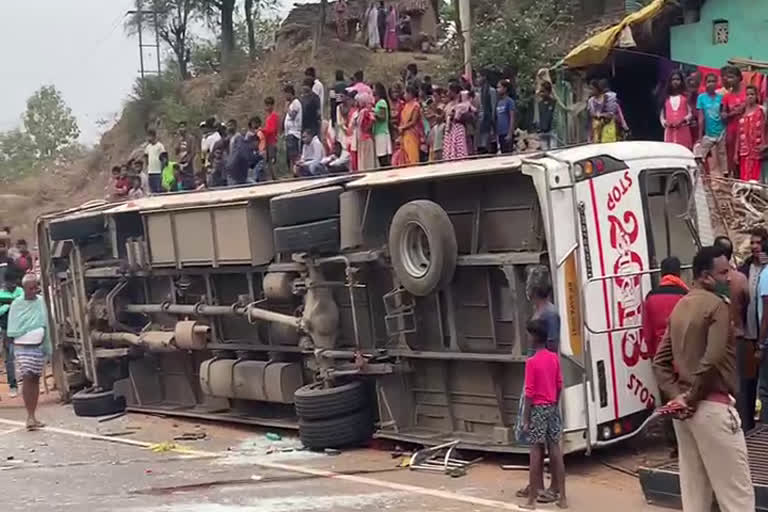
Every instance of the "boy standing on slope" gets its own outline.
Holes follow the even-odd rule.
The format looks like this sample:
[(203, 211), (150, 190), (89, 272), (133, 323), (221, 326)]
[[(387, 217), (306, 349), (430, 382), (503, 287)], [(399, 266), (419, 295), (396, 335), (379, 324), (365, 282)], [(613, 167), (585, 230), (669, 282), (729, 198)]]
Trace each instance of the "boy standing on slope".
[(565, 471), (562, 451), (560, 445), (560, 439), (562, 430), (559, 406), (560, 397), (563, 387), (563, 381), (558, 354), (547, 349), (548, 331), (546, 322), (541, 319), (532, 319), (526, 326), (530, 341), (536, 353), (526, 361), (525, 372), (525, 404), (523, 412), (523, 428), (527, 433), (530, 445), (529, 494), (528, 501), (521, 507), (532, 510), (536, 508), (536, 501), (539, 494), (539, 482), (543, 481), (543, 468), (545, 445), (549, 453), (552, 476), (555, 481), (554, 488), (559, 490), (557, 505), (561, 508), (567, 508), (565, 485)]

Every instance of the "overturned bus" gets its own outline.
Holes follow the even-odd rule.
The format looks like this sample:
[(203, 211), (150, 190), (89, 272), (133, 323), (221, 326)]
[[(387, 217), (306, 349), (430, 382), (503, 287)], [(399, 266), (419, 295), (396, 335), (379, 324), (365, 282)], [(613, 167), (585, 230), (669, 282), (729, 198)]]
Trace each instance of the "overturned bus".
[(54, 369), (58, 387), (81, 415), (102, 415), (121, 409), (298, 429), (303, 443), (311, 449), (356, 444), (372, 436), (431, 445), (457, 439), (468, 449), (516, 452), (514, 428), (523, 386), (524, 364), (528, 350), (524, 325), (532, 313), (524, 285), (527, 266), (545, 264), (551, 271), (554, 301), (562, 319), (560, 351), (565, 385), (562, 403), (565, 451), (589, 450), (634, 435), (659, 401), (647, 347), (640, 330), (641, 301), (654, 281), (657, 262), (671, 253), (690, 263), (698, 244), (711, 238), (706, 197), (699, 188), (693, 155), (682, 146), (652, 142), (626, 142), (568, 148), (544, 153), (439, 163), (348, 175), (266, 183), (247, 187), (155, 196), (115, 205), (98, 203), (42, 217), (37, 224), (43, 276), (55, 346)]

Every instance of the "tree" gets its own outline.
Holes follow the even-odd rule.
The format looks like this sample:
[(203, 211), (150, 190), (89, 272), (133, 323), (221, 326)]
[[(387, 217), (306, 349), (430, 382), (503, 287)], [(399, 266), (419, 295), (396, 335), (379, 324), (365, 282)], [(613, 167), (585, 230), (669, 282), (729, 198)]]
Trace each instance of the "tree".
[(263, 42), (259, 42), (259, 30), (264, 30), (264, 21), (272, 21), (264, 19), (263, 14), (268, 10), (274, 10), (277, 6), (277, 0), (244, 0), (244, 15), (247, 32), (247, 44), (249, 56), (251, 60), (255, 60), (258, 54), (259, 50), (263, 48)]
[[(518, 96), (524, 99), (532, 94), (535, 75), (540, 68), (550, 66), (560, 55), (562, 42), (561, 37), (567, 24), (571, 21), (569, 13), (569, 0), (530, 0), (510, 3), (488, 15), (479, 15), (473, 25), (473, 67), (478, 70), (493, 70), (504, 76), (514, 78)], [(473, 5), (482, 14), (481, 6)], [(480, 5), (484, 2), (472, 2)], [(463, 57), (456, 56), (456, 60)]]
[(157, 27), (155, 27), (154, 16), (146, 14), (135, 13), (128, 20), (126, 24), (126, 31), (131, 35), (137, 33), (140, 23), (143, 29), (157, 30), (159, 38), (169, 46), (174, 54), (181, 79), (189, 78), (188, 64), (190, 59), (188, 30), (190, 21), (195, 11), (199, 6), (200, 0), (148, 0), (136, 0), (136, 10), (154, 11), (157, 16)]
[(217, 18), (220, 31), (221, 47), (221, 58), (222, 66), (226, 68), (233, 64), (235, 48), (235, 31), (234, 16), (236, 4), (236, 0), (200, 0), (202, 12), (209, 20)]
[(34, 143), (34, 150), (38, 158), (47, 160), (52, 159), (61, 154), (62, 150), (75, 143), (80, 134), (76, 120), (71, 110), (64, 101), (59, 91), (52, 85), (42, 87), (27, 100), (27, 108), (23, 118), (25, 130)]

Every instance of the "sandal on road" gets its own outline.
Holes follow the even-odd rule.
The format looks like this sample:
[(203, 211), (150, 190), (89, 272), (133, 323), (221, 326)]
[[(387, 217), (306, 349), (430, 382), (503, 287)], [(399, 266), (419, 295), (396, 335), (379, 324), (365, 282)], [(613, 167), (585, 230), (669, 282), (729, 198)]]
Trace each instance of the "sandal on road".
[(545, 504), (549, 504), (558, 501), (559, 497), (557, 494), (549, 490), (547, 490), (540, 493), (537, 498), (537, 503)]

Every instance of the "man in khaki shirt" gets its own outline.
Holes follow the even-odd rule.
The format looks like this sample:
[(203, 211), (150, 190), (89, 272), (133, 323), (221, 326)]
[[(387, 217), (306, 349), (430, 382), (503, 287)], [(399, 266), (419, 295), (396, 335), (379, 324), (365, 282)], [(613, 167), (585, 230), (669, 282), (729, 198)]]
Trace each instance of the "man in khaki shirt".
[(733, 397), (740, 390), (736, 364), (736, 349), (731, 330), (730, 306), (727, 295), (731, 266), (721, 248), (704, 246), (693, 259), (694, 288), (678, 303), (670, 317), (668, 327), (654, 359), (653, 367), (660, 389), (668, 396), (674, 397), (669, 404), (680, 408), (674, 423), (679, 448), (681, 492), (684, 512), (710, 511), (714, 494), (722, 512), (742, 512), (754, 510), (755, 501), (747, 457), (746, 445), (738, 413), (734, 407)]

